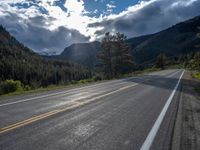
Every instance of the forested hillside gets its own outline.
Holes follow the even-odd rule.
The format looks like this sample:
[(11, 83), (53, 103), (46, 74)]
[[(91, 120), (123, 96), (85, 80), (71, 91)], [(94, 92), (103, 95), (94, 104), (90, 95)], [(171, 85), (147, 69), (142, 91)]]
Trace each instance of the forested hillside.
[[(194, 18), (178, 24), (167, 29), (157, 33), (150, 36), (141, 43), (132, 47), (132, 53), (135, 59), (138, 63), (143, 63), (147, 62), (147, 63), (155, 61), (155, 59), (160, 53), (164, 53), (169, 57), (178, 57), (185, 54), (194, 53), (198, 50), (195, 46), (198, 42), (197, 34), (199, 31), (198, 27), (200, 26), (200, 16)], [(134, 39), (129, 39), (129, 42), (134, 44), (135, 37)]]
[(74, 80), (78, 80), (90, 77), (91, 73), (85, 68), (77, 64), (74, 64), (67, 62), (48, 60), (46, 60), (40, 56), (36, 54), (31, 50), (20, 43), (12, 36), (1, 26), (0, 27), (0, 83), (8, 79), (19, 80), (25, 85), (35, 88), (43, 86), (47, 86), (53, 84), (61, 84), (70, 82)]

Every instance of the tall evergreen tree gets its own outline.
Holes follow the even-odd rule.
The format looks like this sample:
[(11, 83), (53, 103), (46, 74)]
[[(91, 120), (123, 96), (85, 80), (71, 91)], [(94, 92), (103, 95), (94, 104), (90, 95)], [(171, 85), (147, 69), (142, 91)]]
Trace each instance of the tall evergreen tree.
[(157, 56), (156, 65), (158, 68), (164, 69), (164, 67), (166, 64), (166, 60), (167, 58), (165, 54), (162, 53)]
[(111, 35), (110, 33), (106, 33), (101, 43), (102, 50), (97, 56), (99, 59), (100, 64), (98, 64), (98, 66), (104, 74), (105, 77), (107, 78), (111, 78), (120, 74), (130, 71), (133, 65), (133, 60), (131, 55), (129, 51), (129, 47), (127, 43), (126, 42), (126, 37), (125, 35), (120, 33), (116, 33), (115, 35)]
[(119, 33), (115, 33), (117, 34), (113, 36), (113, 41), (115, 52), (115, 74), (118, 75), (116, 74), (121, 74), (126, 72), (132, 69), (134, 63), (133, 62), (133, 58), (131, 54), (130, 53), (129, 49), (130, 49), (128, 44), (126, 43), (127, 37), (125, 35), (118, 32)]
[[(200, 48), (200, 31), (198, 34), (197, 32), (197, 36), (199, 39), (199, 45), (198, 43), (197, 47)], [(198, 29), (200, 30), (200, 26)]]
[[(194, 58), (194, 67), (198, 70), (200, 71), (200, 52), (199, 51), (195, 53)], [(198, 35), (197, 36), (199, 40), (199, 43), (195, 46), (198, 48), (200, 48), (200, 32), (196, 34)], [(198, 29), (200, 30), (200, 26)]]
[(200, 72), (200, 52), (196, 52), (194, 56), (195, 65), (198, 71), (199, 70)]
[(98, 68), (99, 67), (101, 72), (103, 72), (104, 76), (107, 78), (112, 78), (113, 76), (113, 70), (112, 57), (113, 53), (112, 48), (112, 38), (113, 40), (112, 34), (111, 36), (109, 32), (105, 34), (105, 36), (102, 41), (101, 44), (102, 51), (99, 54), (98, 52), (97, 58), (98, 58), (100, 63), (98, 64)]

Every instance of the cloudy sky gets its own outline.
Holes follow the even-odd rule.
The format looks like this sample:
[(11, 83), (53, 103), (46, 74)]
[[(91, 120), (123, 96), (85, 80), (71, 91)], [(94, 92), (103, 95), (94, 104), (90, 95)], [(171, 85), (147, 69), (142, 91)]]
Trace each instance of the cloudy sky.
[(133, 37), (157, 32), (184, 20), (189, 19), (200, 14), (200, 0), (0, 0), (0, 23), (13, 35), (20, 41), (37, 52), (54, 52), (59, 53), (66, 47), (73, 43), (84, 42), (88, 42), (101, 39), (105, 32), (121, 32), (125, 34), (129, 37)]

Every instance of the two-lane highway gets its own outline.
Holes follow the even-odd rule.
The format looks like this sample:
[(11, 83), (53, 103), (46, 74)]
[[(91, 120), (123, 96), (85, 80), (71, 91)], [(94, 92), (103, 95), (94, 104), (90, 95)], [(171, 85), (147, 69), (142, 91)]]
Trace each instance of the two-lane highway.
[(126, 149), (130, 150), (145, 149), (168, 149), (170, 144), (170, 139), (177, 106), (179, 87), (180, 80), (183, 74), (183, 70), (166, 70), (135, 77), (110, 81), (69, 90), (63, 90), (45, 93), (35, 96), (34, 95), (20, 96), (0, 101), (0, 149), (3, 150), (55, 150), (59, 149), (64, 150), (73, 149), (88, 150), (92, 149), (107, 150), (118, 150)]

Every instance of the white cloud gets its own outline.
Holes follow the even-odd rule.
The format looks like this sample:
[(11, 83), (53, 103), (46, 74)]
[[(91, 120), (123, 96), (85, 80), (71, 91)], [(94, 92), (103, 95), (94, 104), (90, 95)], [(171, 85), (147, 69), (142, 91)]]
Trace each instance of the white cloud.
[(115, 5), (111, 4), (106, 4), (107, 8), (111, 9), (117, 7)]
[(106, 32), (117, 31), (121, 32), (125, 34), (129, 37), (139, 36), (142, 35), (154, 33), (160, 31), (177, 23), (188, 19), (195, 16), (200, 15), (200, 1), (198, 0), (145, 0), (136, 5), (128, 7), (127, 10), (124, 11), (118, 14), (112, 14), (104, 18), (100, 21), (93, 24), (88, 25), (94, 28), (98, 27), (102, 27), (104, 29), (100, 30), (99, 30), (95, 33), (97, 38), (101, 38), (101, 35)]
[(117, 7), (113, 4), (106, 4), (108, 14), (109, 13), (111, 13), (112, 12), (114, 8), (115, 8)]
[[(95, 40), (96, 36), (94, 35), (95, 31), (100, 29), (100, 27), (96, 28), (88, 28), (88, 24), (90, 24), (94, 22), (101, 22), (102, 20), (116, 18), (121, 16), (130, 11), (128, 10), (123, 12), (119, 14), (110, 14), (115, 6), (113, 0), (112, 3), (106, 5), (107, 7), (107, 16), (100, 15), (97, 19), (97, 17), (91, 17), (87, 16), (87, 10), (85, 9), (85, 5), (84, 0), (66, 0), (64, 4), (64, 8), (65, 7), (67, 11), (63, 11), (60, 7), (55, 5), (55, 2), (60, 0), (36, 0), (36, 5), (34, 5), (28, 8), (24, 8), (18, 9), (17, 5), (12, 7), (8, 4), (26, 3), (31, 4), (33, 4), (33, 1), (19, 0), (3, 0), (3, 1), (0, 5), (0, 16), (2, 16), (6, 14), (7, 13), (3, 13), (3, 11), (8, 10), (7, 11), (18, 14), (22, 18), (24, 19), (23, 22), (27, 22), (28, 19), (34, 17), (38, 16), (42, 16), (46, 18), (46, 22), (43, 27), (48, 29), (50, 30), (54, 30), (60, 26), (64, 26), (70, 29), (74, 29), (79, 31), (80, 33), (85, 35), (86, 36), (91, 36), (91, 40)], [(41, 8), (45, 9), (48, 13), (49, 14), (41, 14), (40, 10)], [(50, 18), (55, 18), (51, 20), (47, 19)], [(98, 13), (96, 9), (94, 13)], [(100, 0), (101, 3), (104, 0)]]
[(98, 9), (95, 9), (93, 13), (95, 14), (98, 13)]
[(66, 0), (65, 4), (64, 5), (68, 10), (68, 12), (74, 14), (78, 15), (82, 15), (85, 11), (84, 5), (84, 1), (83, 0), (77, 1), (79, 0)]

